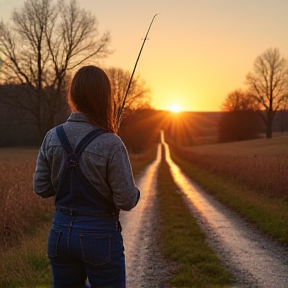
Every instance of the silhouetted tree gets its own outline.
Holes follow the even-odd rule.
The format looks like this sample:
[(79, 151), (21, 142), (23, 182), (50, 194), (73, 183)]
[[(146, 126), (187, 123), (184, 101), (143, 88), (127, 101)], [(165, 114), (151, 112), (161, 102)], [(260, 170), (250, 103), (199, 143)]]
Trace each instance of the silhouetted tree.
[(5, 97), (5, 101), (17, 106), (30, 112), (37, 126), (40, 137), (44, 136), (48, 129), (55, 125), (55, 117), (63, 105), (69, 76), (73, 69), (85, 63), (107, 56), (109, 52), (107, 48), (110, 41), (109, 32), (99, 36), (96, 18), (87, 11), (78, 7), (75, 0), (60, 0), (56, 2), (52, 0), (26, 0), (21, 8), (15, 9), (12, 15), (12, 26), (1, 24), (0, 57), (2, 61), (2, 67), (1, 71), (3, 82), (21, 85), (26, 91), (26, 96), (21, 98)]
[(288, 64), (287, 59), (283, 58), (277, 48), (270, 48), (264, 52), (264, 53), (257, 57), (254, 63), (253, 70), (246, 77), (247, 82), (250, 90), (256, 97), (258, 101), (265, 110), (266, 111), (262, 115), (266, 128), (266, 138), (272, 138), (272, 122), (275, 115), (275, 112), (283, 108), (288, 98)]
[[(133, 77), (129, 91), (126, 100), (125, 104), (125, 108), (123, 112), (124, 114), (128, 111), (134, 111), (138, 109), (146, 109), (150, 108), (150, 89), (146, 85), (145, 80), (141, 79), (139, 75)], [(120, 68), (111, 67), (105, 70), (110, 80), (114, 97), (114, 109), (115, 117), (117, 117), (118, 111), (122, 104), (127, 88), (131, 75), (131, 73)]]
[(121, 125), (119, 130), (119, 134), (129, 152), (136, 153), (140, 153), (150, 148), (155, 143), (159, 143), (159, 136), (160, 126), (156, 127), (161, 117), (158, 116), (161, 112), (151, 109), (138, 109), (135, 113), (131, 113), (124, 118)]
[[(24, 109), (20, 109), (22, 107), (12, 106), (0, 100), (0, 147), (5, 146), (33, 146), (38, 145), (42, 142), (37, 132), (37, 128), (33, 120), (31, 113)], [(4, 97), (8, 94), (15, 98), (26, 97), (26, 92), (18, 85), (13, 85), (0, 85), (0, 98)]]
[(260, 114), (259, 109), (260, 105), (255, 96), (247, 92), (243, 92), (242, 90), (236, 90), (230, 93), (229, 93), (222, 105), (222, 109), (227, 112), (222, 114), (219, 124), (219, 142), (228, 142), (246, 140), (256, 138), (260, 130), (259, 115)]

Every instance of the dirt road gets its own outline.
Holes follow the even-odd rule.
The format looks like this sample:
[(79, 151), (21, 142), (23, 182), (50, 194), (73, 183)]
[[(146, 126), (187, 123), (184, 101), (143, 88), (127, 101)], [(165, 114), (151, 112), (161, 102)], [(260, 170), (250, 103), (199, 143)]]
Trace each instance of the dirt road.
[(136, 181), (141, 193), (141, 197), (136, 208), (128, 212), (121, 212), (120, 217), (121, 224), (123, 228), (122, 234), (123, 234), (125, 250), (127, 275), (127, 288), (136, 288), (141, 287), (150, 288), (163, 287), (161, 283), (164, 283), (170, 276), (170, 271), (171, 269), (161, 255), (158, 241), (159, 237), (159, 222), (156, 191), (155, 187), (156, 185), (157, 170), (161, 159), (161, 145), (159, 144), (156, 160), (147, 167)]
[(170, 159), (169, 148), (165, 143), (162, 134), (162, 142), (163, 146), (159, 146), (157, 159), (146, 169), (137, 183), (142, 193), (142, 197), (138, 206), (130, 212), (122, 214), (121, 220), (124, 228), (123, 233), (126, 250), (128, 288), (145, 287), (161, 287), (161, 283), (168, 279), (170, 274), (169, 267), (161, 256), (156, 240), (158, 235), (157, 224), (157, 196), (155, 188), (157, 173), (161, 155), (161, 147), (165, 148), (165, 154), (175, 181), (181, 191), (194, 217), (196, 217), (202, 229), (206, 232), (210, 246), (216, 251), (223, 263), (235, 276), (236, 280), (234, 287), (288, 288), (288, 254), (287, 250), (260, 233), (254, 228), (249, 225), (235, 213), (226, 208), (205, 192), (182, 173), (180, 168)]

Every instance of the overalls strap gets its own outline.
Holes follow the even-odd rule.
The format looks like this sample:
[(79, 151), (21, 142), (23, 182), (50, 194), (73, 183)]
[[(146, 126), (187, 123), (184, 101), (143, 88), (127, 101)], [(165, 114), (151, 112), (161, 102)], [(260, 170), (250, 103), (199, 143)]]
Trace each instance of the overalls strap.
[(61, 125), (57, 127), (56, 130), (58, 137), (64, 149), (68, 155), (73, 154), (73, 150), (68, 139), (64, 130), (63, 125)]
[(78, 158), (82, 153), (83, 151), (93, 140), (94, 139), (104, 133), (105, 133), (105, 131), (101, 129), (97, 128), (98, 129), (93, 130), (86, 135), (79, 143), (74, 152), (64, 130), (63, 125), (61, 125), (56, 128), (56, 130), (57, 134), (63, 147), (68, 155), (74, 154), (75, 156), (76, 154)]
[(104, 133), (107, 133), (103, 130), (98, 128), (94, 130), (93, 130), (90, 132), (80, 141), (75, 150), (74, 153), (75, 154), (79, 156), (80, 156), (85, 148), (97, 137)]

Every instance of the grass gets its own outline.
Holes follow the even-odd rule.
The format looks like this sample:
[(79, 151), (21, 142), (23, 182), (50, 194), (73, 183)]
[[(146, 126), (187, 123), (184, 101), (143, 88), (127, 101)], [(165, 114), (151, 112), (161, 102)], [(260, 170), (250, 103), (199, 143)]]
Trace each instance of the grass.
[(38, 152), (39, 148), (31, 147), (8, 147), (2, 148), (1, 146), (0, 151), (0, 161), (5, 160), (19, 160), (19, 159), (23, 160), (27, 160), (36, 161), (36, 159)]
[(206, 145), (190, 147), (185, 148), (185, 150), (197, 153), (202, 155), (204, 154), (213, 155), (218, 154), (222, 155), (226, 155), (257, 156), (262, 156), (266, 157), (277, 156), (281, 155), (284, 156), (288, 156), (288, 151), (287, 147), (288, 143), (288, 135), (283, 135), (285, 136), (280, 136), (269, 139), (259, 139), (243, 141), (236, 142), (230, 143), (222, 143), (211, 145)]
[(141, 154), (130, 154), (129, 156), (131, 164), (133, 171), (134, 177), (137, 177), (144, 168), (145, 167), (149, 164), (156, 159), (157, 149), (158, 145), (154, 145), (152, 148)]
[[(240, 178), (223, 170), (220, 174), (217, 169), (213, 169), (206, 163), (201, 163), (201, 154), (196, 155), (199, 162), (195, 161), (194, 162), (188, 161), (189, 157), (185, 151), (185, 160), (177, 156), (174, 149), (171, 149), (171, 156), (174, 162), (178, 164), (184, 173), (198, 183), (209, 193), (215, 196), (218, 200), (239, 213), (250, 222), (256, 225), (262, 231), (288, 247), (288, 207), (287, 194), (280, 189), (276, 194), (274, 186), (278, 187), (276, 182), (280, 183), (287, 178), (287, 174), (275, 173), (275, 179), (271, 176), (261, 175), (261, 168), (252, 170), (248, 165), (245, 166), (247, 171), (253, 176), (254, 181), (261, 181), (261, 177), (267, 177), (272, 184), (275, 182), (271, 189), (264, 190), (256, 189), (257, 185), (251, 185), (250, 181), (245, 181), (245, 177)], [(228, 153), (229, 149), (229, 145), (227, 143), (224, 150), (218, 149), (211, 147), (208, 151), (210, 160), (213, 161), (213, 155), (218, 154), (225, 150), (225, 156), (218, 161), (227, 161), (227, 157), (233, 155), (233, 152)], [(274, 149), (279, 149), (279, 144), (273, 147), (266, 143), (267, 147), (261, 141), (255, 140), (263, 145), (262, 149), (266, 151), (272, 150), (272, 156)], [(232, 169), (238, 170), (239, 175), (242, 170), (242, 162), (239, 160), (228, 164), (236, 166)], [(243, 147), (242, 150), (236, 150), (244, 155), (248, 152)], [(224, 163), (215, 163), (212, 165), (219, 166)], [(287, 166), (287, 159), (283, 163)], [(249, 153), (253, 153), (253, 148)], [(230, 152), (234, 149), (232, 146)], [(267, 157), (267, 153), (263, 153)], [(230, 146), (235, 145), (230, 143)], [(213, 148), (216, 151), (213, 153)], [(250, 144), (256, 145), (257, 143)], [(279, 138), (277, 141), (281, 141)]]
[(1, 159), (0, 164), (0, 181), (1, 185), (0, 190), (1, 199), (0, 206), (0, 217), (1, 221), (0, 232), (0, 245), (11, 246), (15, 242), (39, 220), (41, 220), (41, 214), (52, 209), (51, 201), (45, 201), (33, 193), (32, 180), (35, 167), (35, 158), (28, 156), (26, 160), (14, 159)]
[(0, 191), (1, 198), (0, 207), (0, 216), (1, 220), (0, 235), (0, 287), (4, 288), (9, 287), (51, 287), (50, 270), (48, 260), (46, 257), (46, 240), (52, 219), (52, 211), (53, 206), (52, 201), (42, 199), (33, 193), (32, 181), (38, 149), (32, 148), (0, 148), (0, 180), (1, 184)]
[(168, 164), (162, 160), (158, 171), (157, 191), (158, 189), (161, 224), (161, 240), (163, 252), (167, 259), (177, 264), (177, 271), (169, 283), (174, 287), (211, 287), (230, 287), (233, 280), (232, 276), (223, 268), (220, 261), (214, 251), (210, 248), (206, 242), (206, 237), (195, 220), (191, 215), (190, 211), (179, 192), (177, 187), (173, 181)]
[(52, 213), (48, 213), (38, 226), (34, 228), (32, 232), (31, 231), (23, 236), (21, 242), (8, 249), (0, 249), (1, 260), (0, 261), (0, 288), (6, 288), (18, 287), (33, 288), (46, 288), (51, 287), (52, 282), (49, 262), (46, 256), (46, 245), (48, 234), (52, 220)]
[(246, 141), (205, 146), (184, 148), (174, 147), (174, 151), (183, 159), (188, 160), (195, 165), (215, 174), (222, 175), (246, 184), (250, 189), (257, 190), (260, 198), (265, 194), (273, 197), (282, 198), (283, 201), (288, 201), (288, 151), (287, 147), (288, 143), (288, 136), (282, 136), (271, 139), (262, 139)]

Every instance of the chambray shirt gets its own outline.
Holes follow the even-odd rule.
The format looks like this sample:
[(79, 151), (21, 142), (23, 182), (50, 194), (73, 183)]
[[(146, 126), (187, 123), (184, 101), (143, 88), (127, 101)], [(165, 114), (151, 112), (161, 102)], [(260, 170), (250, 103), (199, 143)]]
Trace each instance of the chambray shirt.
[[(128, 211), (135, 207), (140, 197), (140, 192), (135, 184), (129, 159), (127, 151), (123, 143), (119, 137), (112, 133), (104, 133), (93, 140), (84, 150), (79, 160), (79, 165), (87, 179), (100, 193), (113, 202), (117, 208)], [(47, 198), (55, 195), (62, 175), (67, 157), (67, 155), (61, 144), (56, 132), (56, 127), (47, 132), (39, 151), (33, 183), (34, 192), (43, 198)], [(63, 125), (67, 137), (73, 149), (75, 149), (78, 143), (91, 131), (96, 127), (90, 124), (85, 115), (81, 113), (72, 113), (68, 119)]]

